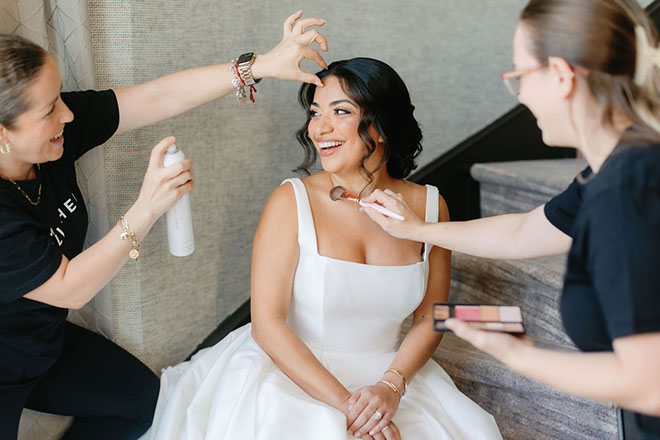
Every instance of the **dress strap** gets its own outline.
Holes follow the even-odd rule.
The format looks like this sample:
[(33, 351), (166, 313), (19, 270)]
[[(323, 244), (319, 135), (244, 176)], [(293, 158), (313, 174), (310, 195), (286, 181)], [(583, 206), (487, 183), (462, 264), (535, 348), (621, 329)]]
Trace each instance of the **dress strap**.
[(283, 181), (282, 185), (288, 182), (293, 186), (297, 207), (298, 229), (298, 242), (301, 249), (305, 249), (316, 254), (318, 248), (316, 240), (316, 233), (310, 204), (308, 196), (304, 183), (298, 178), (291, 178)]
[[(438, 203), (439, 199), (439, 192), (437, 187), (430, 185), (426, 185), (427, 193), (426, 202), (425, 217), (425, 221), (428, 222), (437, 223), (439, 215), (439, 207)], [(429, 243), (425, 243), (424, 258), (425, 261), (428, 261), (428, 257), (431, 250), (434, 244)]]

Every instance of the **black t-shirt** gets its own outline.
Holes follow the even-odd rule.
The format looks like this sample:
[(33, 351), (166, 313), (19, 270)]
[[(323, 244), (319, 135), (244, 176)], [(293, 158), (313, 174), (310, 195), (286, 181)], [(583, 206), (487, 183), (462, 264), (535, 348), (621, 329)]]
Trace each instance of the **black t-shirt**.
[[(549, 221), (573, 239), (569, 254), (561, 304), (562, 319), (568, 335), (582, 351), (613, 351), (612, 343), (614, 339), (641, 333), (660, 332), (660, 271), (657, 266), (660, 259), (660, 145), (636, 146), (620, 144), (605, 162), (598, 173), (590, 177), (590, 169), (582, 175), (588, 179), (583, 184), (575, 180), (567, 190), (546, 204), (545, 213)], [(635, 418), (640, 428), (652, 438), (660, 438), (660, 418), (636, 414)]]
[(63, 254), (70, 260), (82, 251), (89, 218), (76, 179), (74, 161), (94, 147), (103, 143), (115, 133), (119, 122), (119, 110), (114, 92), (110, 90), (102, 92), (93, 91), (62, 93), (62, 99), (74, 115), (74, 120), (64, 127), (64, 154), (56, 161), (41, 164), (36, 179), (16, 182), (33, 200), (37, 200), (39, 184), (41, 184), (41, 202), (36, 206), (31, 205), (12, 182), (0, 178), (0, 302), (0, 387), (28, 382), (35, 379), (48, 369), (58, 357), (61, 349), (61, 325), (67, 315), (67, 310), (24, 298), (25, 294), (40, 286), (52, 276), (60, 266)]

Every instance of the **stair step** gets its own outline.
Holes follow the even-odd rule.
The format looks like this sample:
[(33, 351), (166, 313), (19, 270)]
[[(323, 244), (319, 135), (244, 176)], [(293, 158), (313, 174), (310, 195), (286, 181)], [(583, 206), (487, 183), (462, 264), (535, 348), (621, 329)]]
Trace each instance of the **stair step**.
[(450, 291), (450, 302), (456, 302), (518, 305), (522, 308), (523, 318), (527, 333), (540, 347), (576, 349), (564, 331), (559, 312), (559, 297), (562, 287), (566, 261), (566, 256), (547, 257), (530, 260), (493, 260), (454, 253), (452, 259), (452, 283)]
[(490, 356), (474, 348), (448, 332), (444, 337), (433, 357), (450, 375), (459, 389), (495, 417), (504, 439), (509, 440), (537, 440), (554, 439), (571, 440), (575, 439), (614, 440), (618, 438), (617, 430), (616, 409), (611, 405), (597, 403), (564, 393), (518, 374)]
[[(616, 411), (613, 406), (588, 401), (550, 388), (517, 374), (493, 358), (477, 350), (450, 334), (446, 334), (433, 356), (454, 380), (459, 389), (496, 417), (505, 439), (617, 439)], [(575, 347), (565, 333), (560, 319), (558, 301), (563, 281), (566, 257), (560, 256), (523, 261), (507, 260), (490, 260), (454, 253), (452, 263), (452, 282), (449, 301), (453, 302), (521, 305), (527, 333), (539, 347), (566, 351), (576, 351)]]
[(571, 183), (577, 173), (586, 166), (586, 162), (573, 159), (554, 159), (550, 160), (539, 160), (485, 163), (472, 165), (471, 174), (474, 179), (480, 182), (481, 210), (482, 217), (514, 212), (525, 212), (543, 204), (562, 191)]

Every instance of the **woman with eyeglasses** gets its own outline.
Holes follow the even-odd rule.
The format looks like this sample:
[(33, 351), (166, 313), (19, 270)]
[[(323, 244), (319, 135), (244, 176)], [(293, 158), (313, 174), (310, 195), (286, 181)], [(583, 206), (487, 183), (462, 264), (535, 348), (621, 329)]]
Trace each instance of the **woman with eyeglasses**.
[(531, 0), (522, 12), (512, 45), (515, 70), (501, 75), (511, 92), (536, 116), (546, 145), (575, 147), (590, 164), (562, 194), (528, 213), (503, 215), (463, 222), (428, 224), (417, 217), (398, 193), (376, 191), (364, 201), (380, 203), (406, 217), (404, 222), (389, 218), (367, 207), (364, 211), (394, 237), (433, 243), (447, 249), (486, 258), (522, 259), (569, 253), (561, 304), (562, 319), (567, 332), (582, 353), (567, 353), (535, 348), (530, 341), (505, 334), (477, 331), (454, 319), (446, 323), (456, 334), (521, 373), (569, 393), (596, 400), (614, 403), (623, 409), (625, 438), (660, 439), (660, 230), (660, 55), (656, 28), (636, 0)]

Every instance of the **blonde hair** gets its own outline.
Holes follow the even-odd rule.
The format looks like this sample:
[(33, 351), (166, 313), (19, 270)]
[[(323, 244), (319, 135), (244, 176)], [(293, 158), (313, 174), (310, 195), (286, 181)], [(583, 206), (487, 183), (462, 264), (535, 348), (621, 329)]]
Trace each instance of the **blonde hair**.
[(613, 125), (616, 112), (624, 115), (632, 124), (624, 140), (638, 140), (660, 143), (660, 51), (656, 50), (658, 43), (657, 31), (649, 16), (635, 0), (531, 0), (521, 13), (520, 19), (527, 27), (530, 33), (530, 51), (540, 61), (553, 57), (561, 57), (572, 65), (583, 67), (591, 72), (586, 79), (592, 93), (604, 110), (604, 123)]

